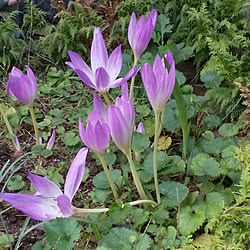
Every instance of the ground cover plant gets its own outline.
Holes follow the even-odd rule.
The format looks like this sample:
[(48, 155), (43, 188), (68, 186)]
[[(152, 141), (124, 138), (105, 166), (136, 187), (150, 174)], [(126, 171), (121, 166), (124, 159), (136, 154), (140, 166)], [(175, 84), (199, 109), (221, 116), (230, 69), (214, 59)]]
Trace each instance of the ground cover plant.
[(20, 29), (15, 23), (15, 12), (0, 20), (0, 43), (3, 47), (0, 56), (1, 67), (0, 122), (0, 195), (1, 217), (0, 249), (211, 249), (249, 249), (249, 184), (250, 177), (249, 90), (249, 32), (244, 14), (244, 1), (194, 1), (183, 4), (183, 1), (164, 1), (119, 0), (115, 1), (87, 1), (71, 2), (67, 5), (53, 2), (58, 11), (55, 24), (46, 23), (46, 15), (31, 1), (27, 1), (23, 25)]

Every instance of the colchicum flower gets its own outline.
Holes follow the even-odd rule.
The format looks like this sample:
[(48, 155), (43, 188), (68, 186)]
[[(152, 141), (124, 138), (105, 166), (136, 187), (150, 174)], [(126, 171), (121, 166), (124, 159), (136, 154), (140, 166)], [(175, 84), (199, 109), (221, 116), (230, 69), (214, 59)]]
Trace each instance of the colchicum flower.
[(4, 193), (0, 194), (0, 198), (33, 219), (40, 221), (45, 221), (53, 219), (57, 217), (68, 217), (74, 214), (72, 211), (75, 208), (70, 204), (76, 192), (79, 187), (82, 180), (84, 174), (86, 158), (88, 150), (87, 148), (82, 148), (78, 153), (74, 159), (71, 165), (66, 178), (64, 189), (64, 194), (55, 183), (49, 180), (45, 177), (38, 176), (29, 172), (29, 177), (33, 185), (37, 191), (34, 195), (29, 194), (11, 193)]
[(52, 150), (52, 149), (54, 145), (55, 140), (55, 136), (56, 132), (55, 129), (53, 129), (52, 134), (47, 144), (47, 145), (46, 149), (51, 150)]
[(89, 114), (86, 128), (86, 132), (85, 130), (81, 120), (81, 118), (79, 118), (79, 132), (81, 139), (86, 146), (91, 149), (95, 152), (100, 155), (103, 155), (108, 146), (108, 145), (110, 138), (110, 132), (109, 127), (104, 121), (100, 113), (99, 112), (94, 110)]
[(141, 121), (138, 125), (137, 130), (136, 128), (136, 132), (140, 133), (145, 134), (144, 127), (142, 122)]
[(9, 77), (9, 80), (7, 84), (7, 90), (11, 96), (18, 100), (27, 106), (30, 107), (32, 106), (37, 92), (37, 83), (36, 78), (33, 72), (30, 67), (26, 65), (27, 73), (27, 75), (26, 75), (16, 67), (13, 67)]
[(94, 93), (93, 109), (95, 111), (99, 112), (102, 117), (105, 123), (106, 121), (107, 123), (107, 110), (104, 104), (98, 96), (97, 93)]
[(71, 67), (73, 71), (77, 74), (84, 83), (102, 93), (108, 92), (110, 88), (114, 88), (120, 86), (121, 84), (137, 74), (137, 67), (133, 67), (127, 74), (124, 78), (117, 78), (121, 70), (122, 66), (122, 59), (121, 44), (113, 51), (109, 57), (108, 56), (107, 49), (103, 37), (99, 28), (94, 28), (94, 36), (91, 48), (91, 69), (78, 54), (72, 51), (68, 51), (71, 61), (72, 62), (66, 62), (67, 65)]
[(170, 66), (170, 70), (168, 73), (168, 69), (165, 68), (164, 58), (161, 59), (157, 54), (152, 68), (150, 64), (147, 63), (143, 66), (141, 74), (144, 85), (150, 102), (155, 112), (158, 113), (162, 111), (170, 97), (173, 91), (175, 82), (175, 65), (173, 57), (170, 51), (168, 51), (168, 55), (165, 56)]
[(135, 117), (135, 112), (134, 107), (132, 103), (128, 97), (124, 96), (120, 97), (117, 97), (116, 100), (115, 105), (110, 105), (108, 108), (107, 116), (107, 120), (110, 130), (111, 135), (114, 141), (117, 146), (123, 153), (127, 155), (130, 147), (132, 133), (134, 129)]
[(135, 59), (137, 62), (141, 55), (147, 47), (150, 41), (152, 34), (154, 30), (157, 19), (157, 12), (154, 8), (145, 19), (143, 15), (137, 22), (135, 13), (132, 13), (128, 29), (128, 40), (131, 47), (133, 51)]

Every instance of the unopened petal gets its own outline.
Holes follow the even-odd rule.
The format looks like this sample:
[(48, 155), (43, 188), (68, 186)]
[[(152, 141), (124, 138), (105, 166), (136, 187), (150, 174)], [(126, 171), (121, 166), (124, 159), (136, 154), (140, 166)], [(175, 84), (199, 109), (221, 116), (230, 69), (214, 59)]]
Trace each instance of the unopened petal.
[(82, 148), (77, 154), (72, 163), (69, 169), (66, 179), (64, 188), (64, 192), (72, 201), (72, 199), (80, 185), (84, 174), (86, 158), (87, 157), (88, 149), (86, 148)]
[(145, 134), (144, 127), (142, 122), (141, 121), (138, 125), (136, 132), (137, 131), (139, 133)]
[(103, 92), (107, 91), (109, 90), (110, 78), (106, 70), (102, 67), (101, 67), (96, 70), (95, 79), (96, 86), (98, 90), (98, 91)]
[(107, 121), (107, 110), (104, 103), (101, 100), (98, 96), (97, 93), (94, 93), (94, 101), (93, 105), (94, 107), (94, 111), (96, 111), (100, 113), (105, 122)]
[(53, 129), (52, 134), (49, 140), (46, 148), (50, 150), (52, 149), (55, 141), (55, 137), (56, 133), (55, 129)]

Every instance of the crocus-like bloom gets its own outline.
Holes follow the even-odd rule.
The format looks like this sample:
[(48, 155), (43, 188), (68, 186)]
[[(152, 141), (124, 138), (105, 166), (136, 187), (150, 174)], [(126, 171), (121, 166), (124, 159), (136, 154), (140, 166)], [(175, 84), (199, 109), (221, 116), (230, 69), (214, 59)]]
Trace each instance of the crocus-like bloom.
[(98, 96), (97, 93), (94, 93), (94, 98), (93, 107), (94, 111), (95, 111), (99, 112), (102, 117), (105, 123), (106, 121), (107, 123), (107, 110), (104, 103), (101, 100)]
[(116, 99), (115, 106), (111, 105), (108, 107), (107, 118), (108, 123), (110, 130), (111, 135), (114, 141), (117, 146), (123, 153), (127, 155), (130, 147), (131, 140), (131, 136), (134, 129), (135, 117), (135, 112), (133, 104), (128, 97), (124, 96), (120, 97), (122, 98), (118, 97)]
[(66, 62), (67, 65), (71, 67), (73, 71), (77, 74), (84, 83), (100, 92), (108, 92), (110, 88), (114, 88), (120, 86), (123, 82), (128, 80), (132, 77), (136, 75), (138, 71), (137, 67), (133, 67), (127, 74), (124, 78), (120, 78), (116, 79), (121, 71), (122, 65), (122, 59), (121, 44), (113, 51), (109, 57), (108, 56), (107, 49), (103, 38), (101, 32), (99, 28), (94, 28), (94, 36), (91, 48), (91, 69), (78, 54), (72, 51), (68, 51), (71, 61), (72, 62)]
[(103, 155), (104, 153), (107, 148), (110, 138), (110, 131), (108, 126), (104, 121), (100, 113), (94, 110), (89, 114), (86, 128), (86, 132), (85, 130), (81, 120), (81, 118), (79, 118), (79, 132), (81, 139), (86, 146), (91, 149), (98, 154)]
[(21, 211), (33, 219), (40, 221), (45, 221), (53, 219), (57, 217), (68, 217), (72, 215), (72, 208), (71, 201), (80, 185), (84, 174), (85, 167), (85, 163), (88, 150), (87, 148), (82, 148), (78, 153), (74, 159), (71, 165), (66, 178), (64, 189), (64, 195), (63, 193), (56, 184), (44, 177), (29, 173), (29, 177), (33, 185), (37, 191), (34, 195), (29, 194), (9, 193), (4, 193), (0, 194), (0, 198), (17, 209)]
[(135, 130), (139, 133), (145, 134), (144, 127), (142, 122), (141, 121), (138, 125), (137, 129)]
[(51, 150), (53, 147), (55, 140), (55, 136), (56, 132), (55, 129), (53, 129), (52, 134), (47, 144), (46, 150), (47, 149)]
[(9, 77), (9, 80), (7, 84), (7, 90), (11, 96), (18, 100), (27, 106), (30, 107), (32, 106), (36, 95), (37, 89), (37, 82), (34, 74), (30, 67), (26, 65), (27, 73), (27, 75), (26, 75), (16, 67), (13, 67)]
[(154, 8), (145, 19), (143, 15), (137, 22), (135, 13), (132, 13), (128, 29), (128, 40), (133, 51), (135, 58), (137, 62), (141, 55), (147, 47), (151, 38), (152, 34), (154, 30), (157, 19), (157, 12)]
[(170, 66), (170, 70), (168, 73), (168, 69), (165, 68), (164, 58), (161, 59), (159, 55), (156, 56), (154, 63), (152, 68), (150, 64), (147, 63), (143, 66), (141, 74), (144, 85), (150, 102), (155, 112), (161, 112), (165, 106), (171, 95), (173, 91), (175, 82), (175, 65), (173, 57), (170, 51), (168, 51), (168, 55), (166, 55), (166, 59)]

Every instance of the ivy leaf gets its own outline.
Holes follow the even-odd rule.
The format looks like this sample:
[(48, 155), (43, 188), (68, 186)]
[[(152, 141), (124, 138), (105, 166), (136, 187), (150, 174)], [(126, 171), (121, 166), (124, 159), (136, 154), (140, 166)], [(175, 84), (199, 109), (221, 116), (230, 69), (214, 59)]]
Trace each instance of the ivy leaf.
[[(178, 204), (178, 199), (180, 203), (185, 199), (188, 194), (189, 190), (186, 186), (180, 183), (175, 182), (171, 181), (166, 181), (168, 182), (162, 182), (159, 186), (159, 192), (165, 196), (162, 198), (162, 202), (165, 206), (172, 207), (177, 206)], [(177, 190), (178, 192), (178, 198), (177, 196)]]
[(80, 237), (80, 227), (76, 220), (72, 218), (57, 218), (57, 219), (49, 221), (43, 226), (44, 232), (45, 230), (47, 240), (51, 247), (62, 250), (66, 250), (71, 249), (74, 247), (74, 241), (78, 240)]
[(215, 71), (206, 71), (201, 74), (201, 78), (200, 78), (201, 80), (204, 84), (206, 88), (210, 88), (219, 87), (221, 82), (221, 81), (217, 72)]
[(205, 220), (205, 216), (204, 213), (200, 212), (201, 213), (195, 213), (190, 206), (186, 206), (186, 207), (181, 208), (180, 215), (180, 222), (179, 226), (180, 232), (182, 235), (186, 235), (190, 234), (194, 232), (202, 225)]
[(192, 159), (191, 165), (191, 169), (194, 174), (198, 176), (202, 176), (207, 175), (214, 177), (215, 177), (219, 176), (221, 172), (220, 165), (216, 160), (205, 153), (200, 153)]
[(219, 133), (221, 136), (228, 137), (233, 136), (238, 134), (239, 128), (238, 126), (232, 124), (224, 123), (219, 129)]
[(11, 178), (8, 183), (7, 188), (10, 190), (21, 190), (24, 186), (25, 183), (24, 182), (22, 179), (22, 176), (18, 175), (16, 175), (12, 177)]
[(146, 149), (149, 147), (150, 143), (149, 137), (148, 136), (141, 133), (135, 132), (133, 133), (132, 142), (132, 150), (135, 152), (141, 153)]

